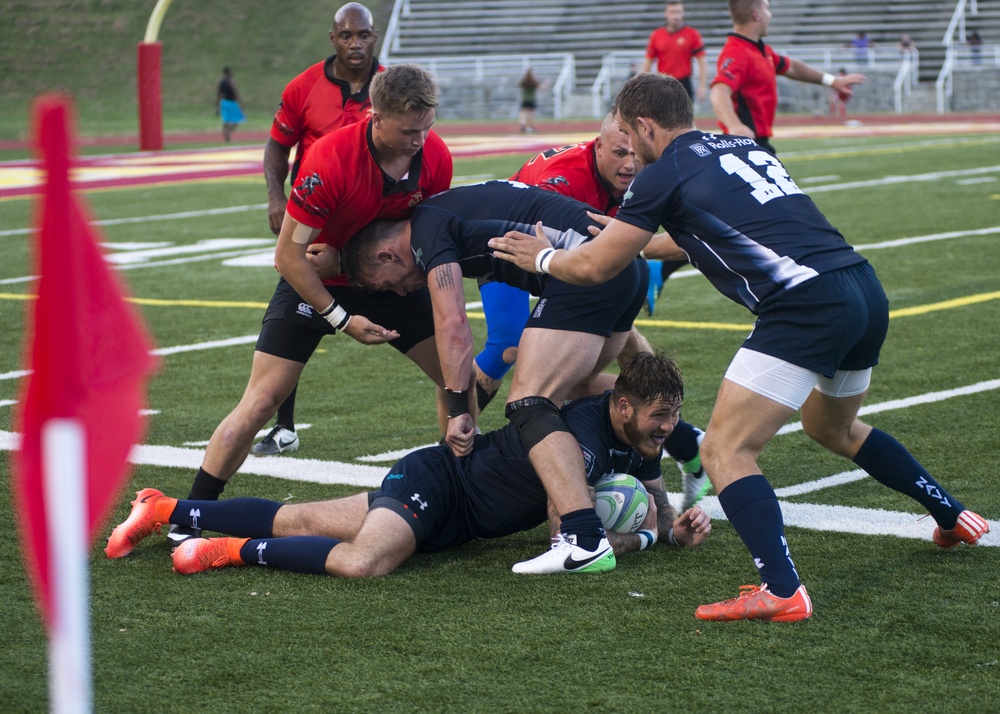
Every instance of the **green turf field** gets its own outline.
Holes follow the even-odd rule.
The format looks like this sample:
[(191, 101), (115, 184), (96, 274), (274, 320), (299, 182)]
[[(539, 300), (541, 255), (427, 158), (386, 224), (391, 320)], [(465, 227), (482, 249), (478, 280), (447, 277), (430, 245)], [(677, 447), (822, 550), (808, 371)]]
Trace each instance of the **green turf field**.
[[(663, 545), (621, 558), (617, 570), (604, 576), (516, 577), (510, 564), (538, 553), (547, 543), (544, 529), (433, 556), (417, 556), (389, 577), (359, 582), (246, 567), (184, 577), (172, 574), (165, 539), (152, 537), (125, 560), (107, 561), (96, 543), (91, 564), (95, 712), (645, 712), (649, 711), (900, 712), (996, 711), (1000, 675), (1000, 531), (985, 546), (942, 551), (928, 540), (934, 525), (913, 502), (867, 479), (818, 483), (855, 466), (820, 450), (792, 427), (765, 450), (761, 465), (784, 502), (791, 552), (816, 607), (814, 619), (795, 624), (701, 623), (692, 616), (697, 604), (734, 596), (741, 584), (757, 581), (754, 566), (726, 520), (717, 517), (711, 538), (702, 548), (683, 552)], [(1000, 134), (775, 141), (793, 178), (876, 267), (891, 300), (894, 317), (866, 405), (876, 408), (864, 419), (898, 436), (956, 496), (996, 525), (1000, 517), (1000, 479), (996, 470), (1000, 339)], [(232, 265), (267, 240), (263, 178), (89, 192), (85, 197), (97, 219), (141, 218), (102, 228), (114, 256), (134, 258), (123, 273), (161, 350), (254, 336), (277, 277), (265, 258), (255, 266)], [(326, 339), (304, 373), (297, 408), (303, 446), (297, 454), (247, 462), (259, 472), (281, 463), (302, 481), (250, 473), (234, 477), (225, 496), (251, 495), (295, 502), (351, 494), (359, 488), (313, 481), (382, 472), (396, 451), (437, 441), (431, 383), (390, 347), (364, 347), (341, 336)], [(653, 344), (676, 356), (686, 375), (686, 419), (704, 426), (725, 367), (753, 322), (749, 313), (724, 299), (700, 276), (687, 271), (669, 280), (652, 316), (641, 315), (640, 327)], [(167, 353), (149, 389), (148, 445), (176, 447), (196, 466), (199, 450), (242, 393), (249, 371), (252, 343)], [(0, 710), (40, 712), (47, 708), (45, 638), (24, 576), (9, 497), (9, 452), (0, 453), (0, 623)], [(31, 200), (0, 200), (0, 431), (10, 433), (21, 381), (24, 296), (29, 293)], [(113, 518), (124, 519), (132, 491), (148, 485), (185, 496), (195, 468), (139, 464)], [(457, 160), (455, 177), (508, 176), (526, 156)], [(221, 251), (199, 242), (220, 238), (255, 241)], [(502, 410), (493, 405), (481, 419), (485, 429), (503, 425)], [(670, 490), (680, 490), (673, 466), (664, 462)], [(479, 343), (486, 334), (481, 315), (471, 320)], [(243, 206), (248, 210), (213, 216), (211, 209)], [(467, 281), (467, 300), (478, 300), (475, 285)], [(161, 253), (141, 255), (155, 243)]]

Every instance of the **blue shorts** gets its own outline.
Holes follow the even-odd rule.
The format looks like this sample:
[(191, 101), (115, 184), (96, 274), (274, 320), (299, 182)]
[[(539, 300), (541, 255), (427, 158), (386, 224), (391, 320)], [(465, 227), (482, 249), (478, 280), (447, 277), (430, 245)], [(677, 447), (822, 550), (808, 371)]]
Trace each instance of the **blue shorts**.
[(866, 262), (820, 275), (762, 304), (753, 330), (742, 346), (774, 357), (830, 378), (839, 370), (864, 370), (875, 366), (888, 329), (888, 300), (872, 266)]
[(222, 99), (220, 102), (220, 115), (223, 123), (230, 124), (237, 124), (242, 122), (246, 119), (243, 112), (237, 101)]
[(459, 466), (448, 447), (439, 446), (422, 449), (407, 455), (394, 465), (391, 472), (383, 480), (380, 489), (369, 494), (369, 509), (386, 508), (400, 515), (411, 527), (416, 539), (418, 552), (434, 552), (456, 547), (474, 539), (465, 524), (462, 491), (455, 469)]
[(609, 337), (614, 332), (628, 332), (646, 299), (649, 276), (649, 271), (644, 262), (635, 259), (615, 277), (603, 284), (583, 286), (568, 284), (552, 278), (547, 281), (538, 302), (524, 327), (581, 332)]

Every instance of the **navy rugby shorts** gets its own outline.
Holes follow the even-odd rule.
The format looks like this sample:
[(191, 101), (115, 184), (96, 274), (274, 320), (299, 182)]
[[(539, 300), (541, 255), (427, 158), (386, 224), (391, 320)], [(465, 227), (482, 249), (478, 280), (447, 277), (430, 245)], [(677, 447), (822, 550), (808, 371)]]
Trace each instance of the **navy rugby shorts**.
[(463, 514), (461, 489), (455, 472), (455, 460), (448, 446), (437, 446), (418, 450), (407, 455), (394, 465), (379, 489), (369, 494), (369, 509), (386, 508), (400, 515), (412, 528), (416, 539), (418, 552), (435, 552), (456, 547), (473, 539), (465, 525)]
[(524, 327), (581, 332), (609, 337), (614, 332), (629, 332), (646, 298), (650, 271), (640, 258), (631, 262), (616, 276), (607, 282), (597, 285), (580, 286), (562, 282), (553, 278), (548, 280)]
[[(399, 332), (400, 336), (387, 344), (404, 354), (420, 342), (434, 335), (433, 314), (428, 290), (424, 288), (403, 296), (387, 291), (375, 292), (340, 286), (326, 286), (331, 297), (350, 314), (361, 314), (374, 323)], [(306, 363), (324, 335), (335, 333), (334, 328), (299, 296), (285, 279), (281, 277), (265, 313), (255, 350), (297, 362)]]
[(854, 371), (873, 367), (878, 363), (880, 350), (888, 330), (888, 300), (872, 266), (866, 262), (819, 275), (789, 290), (762, 304), (753, 331), (741, 346), (769, 355), (830, 378), (839, 370)]

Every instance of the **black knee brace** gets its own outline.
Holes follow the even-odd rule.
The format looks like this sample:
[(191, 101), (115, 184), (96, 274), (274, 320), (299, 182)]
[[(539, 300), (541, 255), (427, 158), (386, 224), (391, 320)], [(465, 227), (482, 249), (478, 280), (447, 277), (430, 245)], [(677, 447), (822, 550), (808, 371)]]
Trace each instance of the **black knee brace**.
[(557, 406), (550, 400), (544, 397), (536, 396), (531, 396), (506, 404), (505, 415), (518, 431), (524, 448), (529, 452), (536, 445), (549, 435), (556, 432), (570, 432)]

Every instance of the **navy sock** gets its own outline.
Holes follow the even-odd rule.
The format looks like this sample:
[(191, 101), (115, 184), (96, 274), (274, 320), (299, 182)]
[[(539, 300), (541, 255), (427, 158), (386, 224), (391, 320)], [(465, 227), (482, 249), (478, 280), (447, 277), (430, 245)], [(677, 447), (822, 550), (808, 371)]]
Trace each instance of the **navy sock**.
[(700, 430), (683, 420), (679, 420), (672, 433), (664, 442), (664, 447), (668, 454), (676, 461), (687, 463), (699, 455), (699, 446), (697, 440)]
[(212, 531), (238, 537), (271, 537), (274, 517), (283, 504), (260, 498), (243, 497), (229, 500), (218, 501), (178, 500), (177, 505), (170, 517), (170, 523)]
[(767, 583), (771, 592), (778, 597), (790, 597), (801, 584), (788, 550), (783, 528), (783, 519), (779, 504), (772, 488), (763, 475), (752, 475), (736, 481), (725, 487), (718, 497), (727, 517), (753, 558), (762, 582)]
[(275, 423), (291, 431), (295, 431), (294, 411), (298, 385), (297, 384), (289, 395), (278, 408)]
[(204, 468), (199, 468), (190, 491), (188, 495), (188, 499), (195, 500), (216, 501), (223, 492), (227, 482), (216, 477), (205, 471)]
[(606, 534), (601, 520), (594, 508), (587, 508), (567, 513), (561, 516), (560, 532), (564, 535), (576, 534), (577, 538), (577, 545), (586, 550), (593, 551), (597, 549), (601, 540)]
[(250, 540), (240, 548), (240, 557), (247, 565), (256, 565), (275, 568), (293, 572), (309, 574), (325, 574), (327, 557), (331, 549), (342, 541), (337, 539), (317, 536), (291, 536), (287, 537)]
[(874, 428), (853, 459), (856, 464), (881, 483), (917, 501), (928, 510), (939, 526), (947, 530), (955, 528), (958, 516), (966, 508), (945, 490), (936, 481), (902, 444), (888, 434)]

